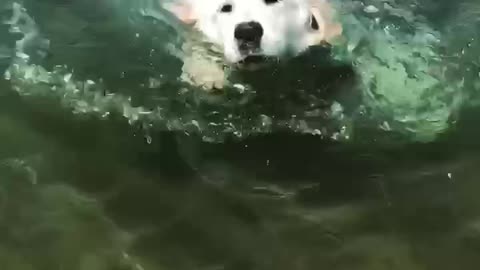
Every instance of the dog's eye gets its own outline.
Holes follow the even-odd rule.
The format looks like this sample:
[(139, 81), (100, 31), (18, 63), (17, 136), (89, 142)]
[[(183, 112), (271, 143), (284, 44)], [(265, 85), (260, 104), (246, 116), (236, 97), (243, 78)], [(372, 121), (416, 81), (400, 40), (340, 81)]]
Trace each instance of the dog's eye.
[(319, 25), (314, 15), (311, 15), (310, 22), (310, 27), (314, 30), (319, 30)]
[(221, 7), (220, 12), (224, 13), (228, 13), (232, 12), (233, 8), (234, 7), (230, 4), (225, 4)]
[(281, 1), (282, 0), (264, 0), (265, 4), (269, 5), (277, 3)]

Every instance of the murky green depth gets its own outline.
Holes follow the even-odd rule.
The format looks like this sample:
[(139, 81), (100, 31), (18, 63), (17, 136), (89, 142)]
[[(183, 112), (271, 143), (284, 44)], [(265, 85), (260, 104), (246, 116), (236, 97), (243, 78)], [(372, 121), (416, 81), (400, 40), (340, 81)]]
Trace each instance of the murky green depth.
[[(454, 136), (439, 144), (377, 148), (366, 145), (340, 145), (322, 143), (317, 139), (298, 136), (276, 135), (223, 145), (209, 145), (168, 134), (152, 134), (150, 145), (141, 133), (120, 122), (83, 118), (56, 109), (50, 110), (48, 104), (33, 104), (23, 101), (14, 95), (5, 95), (1, 102), (0, 224), (1, 230), (0, 263), (7, 270), (45, 269), (245, 269), (474, 269), (479, 263), (480, 227), (478, 213), (480, 202), (477, 195), (479, 157), (474, 145), (460, 145), (468, 137)], [(188, 151), (176, 146), (181, 141)]]

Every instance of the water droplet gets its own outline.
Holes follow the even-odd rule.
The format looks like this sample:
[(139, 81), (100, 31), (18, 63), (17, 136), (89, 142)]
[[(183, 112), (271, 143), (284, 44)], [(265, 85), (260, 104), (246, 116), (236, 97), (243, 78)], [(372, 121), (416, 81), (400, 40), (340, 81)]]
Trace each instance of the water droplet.
[(364, 12), (369, 13), (375, 13), (379, 11), (379, 9), (372, 5), (370, 5), (364, 8)]
[(146, 138), (146, 142), (149, 144), (153, 143), (152, 142), (152, 139), (150, 135), (146, 135), (145, 138)]

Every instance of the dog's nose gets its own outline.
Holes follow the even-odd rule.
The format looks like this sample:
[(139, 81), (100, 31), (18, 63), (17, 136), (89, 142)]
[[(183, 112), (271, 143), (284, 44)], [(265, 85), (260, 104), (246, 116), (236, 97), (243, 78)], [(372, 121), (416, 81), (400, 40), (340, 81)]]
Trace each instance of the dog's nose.
[(247, 22), (238, 24), (235, 29), (234, 34), (235, 39), (242, 42), (256, 42), (260, 41), (260, 40), (263, 35), (263, 29), (260, 23), (253, 21), (249, 22)]

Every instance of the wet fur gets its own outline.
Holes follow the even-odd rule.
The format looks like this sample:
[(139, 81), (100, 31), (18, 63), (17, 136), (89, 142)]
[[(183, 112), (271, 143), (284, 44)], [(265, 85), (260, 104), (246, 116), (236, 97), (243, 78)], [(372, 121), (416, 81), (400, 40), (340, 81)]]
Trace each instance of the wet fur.
[[(227, 79), (232, 69), (245, 69), (237, 63), (241, 58), (231, 44), (230, 34), (233, 38), (233, 25), (249, 20), (262, 21), (266, 24), (271, 23), (270, 28), (278, 23), (283, 31), (278, 34), (274, 31), (270, 31), (270, 35), (262, 39), (262, 44), (267, 52), (267, 56), (271, 56), (280, 60), (286, 56), (284, 47), (293, 46), (293, 55), (297, 55), (306, 51), (309, 47), (327, 43), (341, 34), (341, 26), (333, 21), (333, 11), (326, 0), (283, 0), (299, 9), (300, 14), (297, 21), (293, 20), (285, 22), (283, 17), (270, 19), (268, 12), (253, 12), (251, 17), (239, 18), (234, 17), (233, 22), (225, 19), (229, 26), (220, 25), (222, 22), (211, 22), (208, 17), (216, 11), (217, 6), (210, 3), (207, 8), (201, 7), (201, 12), (195, 6), (199, 0), (177, 0), (173, 3), (163, 5), (166, 9), (173, 13), (179, 20), (189, 27), (183, 48), (183, 57), (182, 80), (207, 90), (220, 90), (229, 83)], [(306, 24), (304, 29), (301, 24), (304, 20), (307, 24), (310, 17), (315, 17), (316, 26), (309, 30)], [(290, 28), (294, 30), (293, 36), (298, 38), (291, 38), (286, 34)], [(249, 5), (241, 6), (248, 11)], [(222, 1), (216, 1), (215, 4), (222, 4)], [(269, 20), (277, 20), (277, 22), (269, 22)], [(219, 30), (222, 34), (216, 35)], [(289, 13), (284, 14), (286, 18)], [(258, 5), (260, 3), (252, 2)]]

